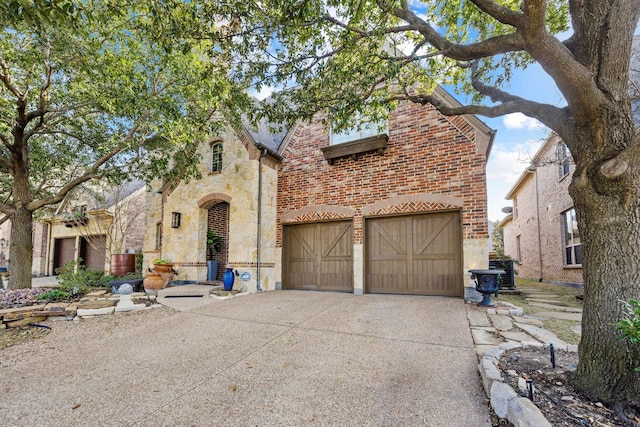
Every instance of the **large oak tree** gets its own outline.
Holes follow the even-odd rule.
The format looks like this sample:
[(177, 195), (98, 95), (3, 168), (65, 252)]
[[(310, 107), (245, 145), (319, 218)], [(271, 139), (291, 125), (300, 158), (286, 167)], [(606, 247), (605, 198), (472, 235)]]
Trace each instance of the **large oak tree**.
[[(368, 0), (263, 0), (259, 2), (232, 2), (198, 9), (211, 20), (225, 23), (213, 36), (220, 44), (216, 52), (219, 61), (234, 65), (234, 77), (252, 82), (259, 88), (263, 85), (289, 89), (275, 94), (265, 113), (275, 119), (309, 118), (321, 109), (335, 125), (348, 125), (357, 110), (374, 116), (383, 114), (400, 102), (430, 103), (446, 115), (475, 114), (492, 117), (519, 112), (536, 119), (558, 133), (570, 149), (577, 167), (569, 190), (577, 212), (582, 241), (585, 296), (579, 364), (574, 382), (600, 400), (623, 404), (638, 404), (640, 393), (640, 374), (633, 369), (640, 365), (640, 347), (623, 341), (613, 324), (621, 319), (625, 301), (640, 296), (640, 137), (634, 130), (629, 89), (630, 52), (640, 13), (640, 0), (450, 0), (446, 1)], [(566, 107), (547, 104), (509, 94), (508, 83), (512, 71), (536, 62), (554, 81), (566, 101)], [(448, 107), (430, 93), (436, 83), (451, 85), (473, 96), (467, 106)], [(556, 35), (570, 31), (564, 40)], [(289, 105), (297, 106), (292, 116)]]
[(207, 56), (212, 42), (161, 37), (189, 16), (187, 8), (176, 7), (159, 13), (147, 3), (122, 0), (73, 2), (69, 0), (28, 2), (18, 1), (5, 2), (0, 6), (2, 30), (0, 34), (0, 221), (11, 220), (9, 289), (31, 287), (32, 239), (33, 215), (61, 201), (73, 188), (90, 180), (121, 181), (132, 177), (149, 179), (173, 171), (185, 179), (194, 168), (189, 168), (197, 159), (190, 148), (217, 126), (215, 110), (231, 111), (232, 97), (243, 97), (244, 91), (232, 90), (226, 74), (217, 74)]

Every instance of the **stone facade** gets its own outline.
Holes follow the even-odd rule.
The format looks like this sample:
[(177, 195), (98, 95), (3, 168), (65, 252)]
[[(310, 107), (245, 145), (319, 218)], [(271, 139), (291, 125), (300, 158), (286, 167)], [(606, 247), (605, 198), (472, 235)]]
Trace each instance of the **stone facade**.
[(532, 165), (524, 172), (505, 198), (513, 201), (513, 212), (501, 222), (504, 232), (504, 240), (505, 254), (517, 260), (516, 268), (519, 277), (550, 282), (578, 284), (583, 283), (581, 266), (568, 266), (565, 261), (564, 230), (564, 212), (574, 207), (568, 189), (575, 166), (570, 162), (567, 175), (562, 170), (562, 163), (558, 156), (558, 147), (562, 142), (558, 135), (552, 134), (534, 157)]
[[(342, 219), (353, 219), (354, 293), (364, 292), (364, 219), (374, 217), (443, 211), (461, 211), (463, 260), (465, 283), (469, 282), (468, 270), (472, 268), (488, 268), (488, 235), (485, 169), (492, 136), (490, 129), (474, 117), (445, 117), (429, 105), (424, 106), (404, 102), (390, 116), (388, 124), (388, 145), (383, 154), (377, 151), (364, 152), (353, 156), (326, 160), (321, 149), (329, 145), (329, 132), (320, 114), (311, 123), (299, 125), (281, 151), (283, 159), (278, 181), (278, 219), (277, 228), (278, 264), (282, 258), (282, 224)], [(451, 102), (447, 95), (440, 90), (439, 95)]]
[[(201, 282), (207, 280), (207, 250), (206, 245), (207, 229), (212, 227), (223, 239), (223, 248), (217, 256), (222, 268), (228, 267), (237, 272), (236, 289), (243, 288), (248, 291), (265, 290), (274, 290), (277, 279), (275, 242), (277, 162), (271, 155), (262, 156), (262, 199), (260, 256), (258, 260), (258, 204), (261, 151), (247, 132), (227, 130), (209, 143), (199, 144), (198, 153), (202, 159), (200, 167), (202, 179), (185, 182), (163, 184), (159, 180), (153, 183), (147, 195), (146, 233), (144, 247), (144, 266), (151, 265), (156, 258), (169, 259), (175, 262), (178, 273), (174, 280), (188, 282)], [(212, 172), (213, 146), (223, 144), (221, 170)], [(180, 227), (172, 228), (174, 212), (180, 215)], [(228, 216), (219, 214), (220, 204), (227, 204)], [(248, 280), (242, 280), (242, 273), (248, 274)], [(261, 267), (258, 273), (258, 261)], [(218, 279), (222, 276), (219, 270)]]

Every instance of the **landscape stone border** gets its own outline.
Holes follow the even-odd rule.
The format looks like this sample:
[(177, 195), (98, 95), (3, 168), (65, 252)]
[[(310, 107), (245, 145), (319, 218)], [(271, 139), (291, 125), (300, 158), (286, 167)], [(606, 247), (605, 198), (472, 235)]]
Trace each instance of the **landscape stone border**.
[(499, 418), (506, 419), (516, 427), (553, 427), (538, 408), (529, 399), (519, 396), (510, 385), (502, 381), (501, 371), (498, 367), (499, 360), (506, 351), (515, 348), (524, 348), (522, 345), (510, 342), (499, 345), (498, 349), (490, 350), (483, 355), (478, 366), (485, 392), (490, 400), (491, 407)]

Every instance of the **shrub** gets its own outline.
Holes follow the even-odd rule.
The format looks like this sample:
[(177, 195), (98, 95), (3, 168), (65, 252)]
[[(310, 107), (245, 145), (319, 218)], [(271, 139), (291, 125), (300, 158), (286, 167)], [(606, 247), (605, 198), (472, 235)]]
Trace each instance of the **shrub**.
[(63, 300), (69, 297), (69, 293), (66, 292), (59, 289), (55, 289), (38, 296), (37, 297), (38, 300), (46, 300), (50, 301)]
[[(640, 344), (640, 301), (636, 300), (631, 300), (625, 304), (626, 317), (614, 325), (622, 332), (621, 339), (627, 339), (634, 344)], [(640, 372), (640, 366), (634, 369)]]
[(108, 286), (108, 281), (112, 278), (101, 271), (93, 270), (87, 270), (85, 266), (81, 264), (82, 258), (65, 263), (64, 267), (58, 270), (58, 280), (60, 283), (60, 289), (73, 295), (86, 292), (92, 287), (101, 287)]

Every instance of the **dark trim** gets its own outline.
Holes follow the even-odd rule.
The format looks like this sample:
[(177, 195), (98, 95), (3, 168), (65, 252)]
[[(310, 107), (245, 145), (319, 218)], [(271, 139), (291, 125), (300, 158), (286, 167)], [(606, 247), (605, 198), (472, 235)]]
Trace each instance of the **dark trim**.
[(333, 164), (335, 159), (343, 157), (350, 157), (354, 160), (357, 160), (357, 156), (358, 154), (377, 150), (378, 154), (383, 155), (388, 146), (389, 137), (386, 133), (350, 142), (327, 146), (321, 148), (325, 158), (329, 164)]

